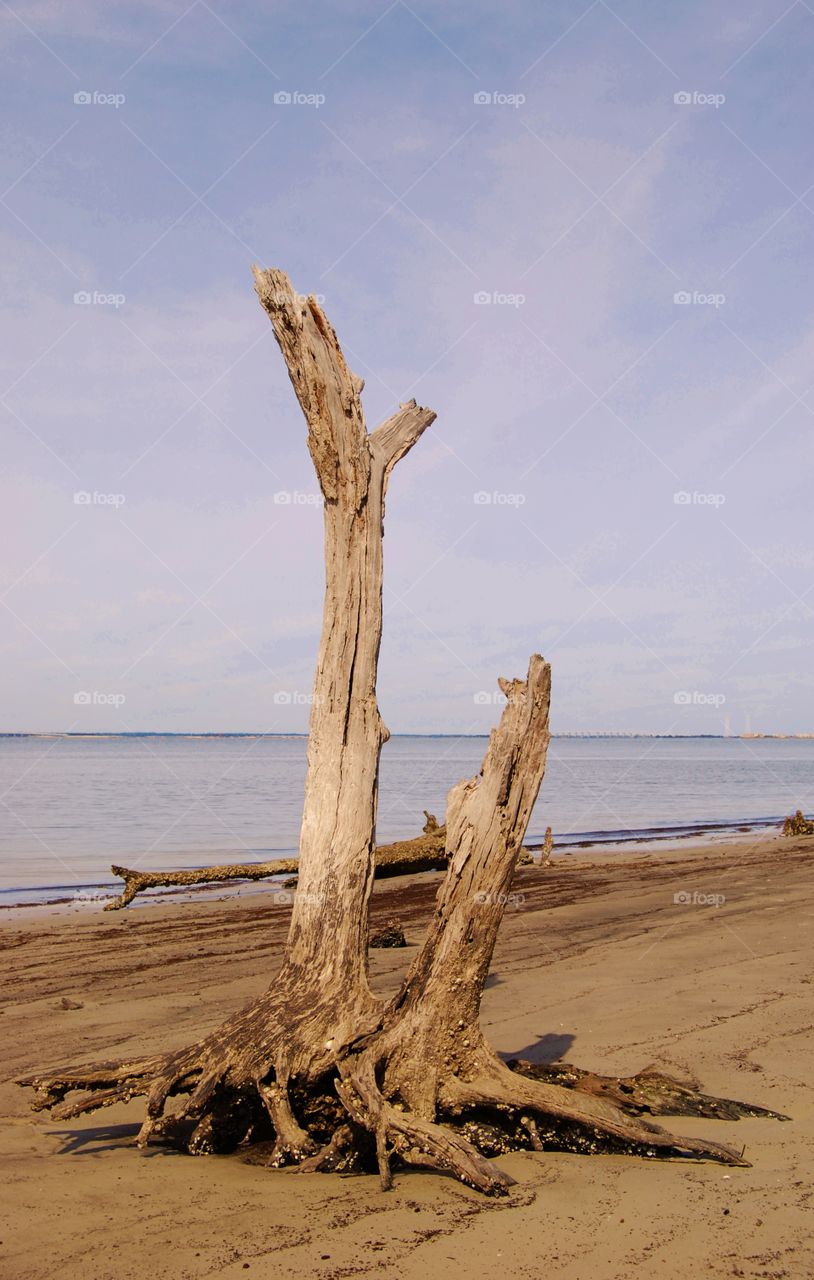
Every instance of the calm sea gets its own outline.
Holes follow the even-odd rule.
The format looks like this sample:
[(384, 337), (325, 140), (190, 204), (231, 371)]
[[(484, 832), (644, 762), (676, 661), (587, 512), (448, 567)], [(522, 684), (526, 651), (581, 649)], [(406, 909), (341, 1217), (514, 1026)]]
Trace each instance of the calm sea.
[[(305, 765), (305, 738), (188, 738), (172, 736), (92, 739), (0, 738), (0, 904), (43, 901), (112, 883), (111, 862), (144, 869), (197, 867), (217, 861), (250, 861), (296, 853)], [(550, 823), (558, 845), (575, 847), (588, 838), (613, 842), (657, 835), (671, 838), (720, 824), (721, 831), (768, 824), (799, 807), (806, 811), (814, 805), (814, 740), (598, 738), (553, 740), (544, 784), (531, 821), (527, 843), (539, 842)], [(478, 771), (486, 744), (485, 738), (395, 737), (383, 748), (378, 836), (381, 843), (419, 833), (425, 808), (443, 818), (446, 793), (453, 783)]]

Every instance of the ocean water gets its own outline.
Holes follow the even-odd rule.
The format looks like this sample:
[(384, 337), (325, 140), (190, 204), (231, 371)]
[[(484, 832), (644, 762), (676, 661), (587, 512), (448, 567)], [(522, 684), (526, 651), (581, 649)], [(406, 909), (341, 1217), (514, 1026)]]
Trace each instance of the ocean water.
[[(0, 738), (0, 905), (49, 900), (116, 883), (110, 872), (111, 862), (146, 869), (199, 867), (218, 861), (253, 861), (296, 853), (305, 768), (305, 739), (298, 737)], [(545, 779), (530, 825), (527, 843), (541, 842), (546, 826), (551, 824), (558, 846), (575, 847), (585, 840), (624, 841), (652, 836), (675, 837), (709, 828), (757, 827), (779, 822), (787, 812), (814, 807), (814, 740), (565, 738), (552, 740)], [(443, 818), (447, 791), (455, 782), (478, 772), (487, 741), (479, 737), (395, 737), (385, 746), (382, 756), (378, 836), (380, 842), (413, 836), (422, 829), (424, 808)]]

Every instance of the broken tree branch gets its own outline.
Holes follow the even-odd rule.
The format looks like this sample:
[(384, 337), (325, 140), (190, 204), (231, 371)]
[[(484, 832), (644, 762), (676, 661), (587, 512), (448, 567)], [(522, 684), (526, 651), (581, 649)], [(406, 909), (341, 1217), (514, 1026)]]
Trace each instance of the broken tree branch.
[[(299, 864), (298, 859), (280, 859), (266, 862), (220, 865), (206, 868), (176, 871), (141, 871), (116, 865), (111, 866), (112, 873), (125, 881), (121, 896), (105, 904), (104, 910), (116, 910), (124, 908), (140, 893), (157, 888), (181, 888), (236, 881), (256, 881), (280, 875), (297, 875)], [(376, 847), (375, 873), (377, 878), (445, 869), (447, 864), (445, 849), (445, 827), (438, 824), (434, 816), (425, 812), (427, 820), (421, 836)]]

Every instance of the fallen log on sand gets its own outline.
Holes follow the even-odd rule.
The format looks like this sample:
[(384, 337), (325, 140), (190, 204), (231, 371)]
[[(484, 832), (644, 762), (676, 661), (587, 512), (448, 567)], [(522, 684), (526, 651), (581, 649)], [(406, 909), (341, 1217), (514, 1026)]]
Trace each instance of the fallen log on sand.
[[(105, 905), (105, 910), (116, 910), (125, 907), (140, 893), (149, 889), (163, 887), (187, 887), (238, 880), (253, 881), (284, 874), (297, 875), (298, 861), (294, 859), (282, 859), (266, 862), (224, 865), (185, 871), (139, 871), (115, 865), (110, 870), (125, 881), (122, 895)], [(446, 827), (439, 824), (434, 816), (424, 811), (426, 819), (422, 834), (413, 839), (376, 847), (376, 877), (385, 877), (434, 870), (446, 870), (447, 860), (445, 849)]]

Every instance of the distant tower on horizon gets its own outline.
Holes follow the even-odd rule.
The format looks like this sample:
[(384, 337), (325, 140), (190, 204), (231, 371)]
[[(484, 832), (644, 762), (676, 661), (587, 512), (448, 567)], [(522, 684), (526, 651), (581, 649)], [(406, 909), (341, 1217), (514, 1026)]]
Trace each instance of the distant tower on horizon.
[(745, 719), (745, 731), (747, 734), (751, 733), (751, 715), (747, 712)]
[(726, 713), (724, 718), (724, 722), (723, 735), (726, 737), (732, 736), (731, 719), (730, 714)]

